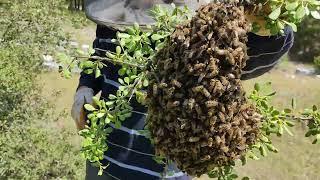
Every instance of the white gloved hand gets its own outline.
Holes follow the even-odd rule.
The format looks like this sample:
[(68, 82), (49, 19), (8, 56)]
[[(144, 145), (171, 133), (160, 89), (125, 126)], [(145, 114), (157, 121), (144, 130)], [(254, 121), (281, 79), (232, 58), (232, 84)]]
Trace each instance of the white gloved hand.
[(71, 114), (72, 118), (74, 119), (77, 126), (78, 130), (80, 130), (84, 129), (86, 122), (84, 107), (85, 104), (92, 104), (93, 101), (92, 98), (94, 95), (94, 91), (90, 88), (83, 86), (77, 90), (77, 91), (74, 97), (74, 102), (72, 107)]

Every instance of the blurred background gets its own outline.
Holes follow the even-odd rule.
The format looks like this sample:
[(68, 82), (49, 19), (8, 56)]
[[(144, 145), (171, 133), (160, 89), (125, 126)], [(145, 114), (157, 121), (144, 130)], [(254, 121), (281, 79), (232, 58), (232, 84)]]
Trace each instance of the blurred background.
[[(95, 25), (86, 19), (82, 11), (83, 0), (56, 0), (52, 1), (40, 0), (0, 0), (0, 132), (0, 179), (84, 179), (85, 169), (85, 162), (79, 153), (81, 140), (77, 133), (74, 123), (70, 116), (70, 109), (78, 81), (78, 72), (74, 73), (72, 78), (67, 80), (60, 76), (57, 69), (58, 63), (55, 57), (58, 52), (68, 53), (71, 49), (76, 48), (87, 50), (91, 45), (95, 37)], [(308, 108), (315, 104), (320, 106), (320, 21), (306, 19), (302, 24), (296, 36), (295, 44), (288, 55), (284, 56), (280, 64), (270, 72), (259, 78), (244, 82), (246, 89), (251, 91), (255, 82), (272, 82), (273, 89), (278, 92), (273, 101), (274, 105), (280, 108), (289, 107), (292, 98), (296, 98), (298, 111)], [(279, 150), (279, 154), (272, 154), (258, 161), (249, 161), (246, 166), (237, 168), (238, 173), (243, 176), (248, 176), (254, 179), (291, 180), (315, 180), (320, 179), (320, 145), (311, 145), (311, 139), (304, 138), (305, 124), (296, 124), (294, 136), (276, 137), (272, 138)], [(208, 179), (205, 176), (199, 179)]]

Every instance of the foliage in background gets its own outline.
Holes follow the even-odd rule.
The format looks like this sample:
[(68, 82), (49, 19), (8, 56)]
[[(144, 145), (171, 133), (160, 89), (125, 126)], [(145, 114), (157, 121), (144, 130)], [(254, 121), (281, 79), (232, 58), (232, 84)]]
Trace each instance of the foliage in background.
[(301, 24), (302, 28), (297, 32), (295, 34), (295, 42), (289, 53), (289, 58), (294, 61), (301, 62), (309, 63), (313, 61), (315, 57), (320, 56), (320, 21), (312, 18), (306, 18)]
[(0, 2), (0, 24), (0, 100), (0, 179), (79, 179), (83, 174), (83, 161), (78, 154), (79, 150), (67, 142), (70, 135), (66, 131), (57, 129), (53, 122), (57, 115), (52, 115), (48, 109), (52, 108), (40, 97), (41, 91), (37, 82), (42, 66), (42, 54), (54, 51), (55, 47), (61, 40), (65, 39), (61, 29), (60, 18), (63, 14), (64, 7), (62, 1), (28, 0), (13, 0)]
[(320, 55), (316, 57), (315, 56), (314, 61), (315, 65), (320, 69)]
[[(275, 35), (279, 33), (279, 32), (284, 33), (285, 26), (291, 26), (294, 32), (297, 32), (298, 26), (305, 17), (310, 16), (318, 20), (320, 19), (320, 1), (316, 0), (306, 0), (308, 1), (302, 0), (248, 0), (251, 1), (255, 4), (252, 10), (253, 13), (262, 17), (266, 20), (266, 24), (265, 28), (269, 30), (271, 34)], [(253, 25), (253, 31), (258, 31), (261, 27), (257, 26), (259, 25), (255, 23)]]

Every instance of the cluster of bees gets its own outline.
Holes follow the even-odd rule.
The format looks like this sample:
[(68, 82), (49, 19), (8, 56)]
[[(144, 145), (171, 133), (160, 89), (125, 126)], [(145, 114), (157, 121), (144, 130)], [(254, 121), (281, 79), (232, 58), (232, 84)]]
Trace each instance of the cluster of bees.
[(150, 85), (148, 90), (147, 103), (149, 108), (147, 126), (151, 133), (154, 143), (156, 154), (164, 156), (177, 163), (178, 168), (190, 175), (199, 176), (206, 173), (213, 167), (228, 165), (241, 158), (251, 145), (255, 144), (259, 136), (259, 129), (261, 118), (253, 106), (248, 103), (240, 80), (241, 70), (246, 65), (247, 55), (247, 33), (250, 28), (245, 19), (243, 7), (228, 3), (211, 3), (199, 8), (196, 14), (191, 21), (176, 27), (166, 47), (159, 52), (153, 63), (153, 71), (150, 76)]

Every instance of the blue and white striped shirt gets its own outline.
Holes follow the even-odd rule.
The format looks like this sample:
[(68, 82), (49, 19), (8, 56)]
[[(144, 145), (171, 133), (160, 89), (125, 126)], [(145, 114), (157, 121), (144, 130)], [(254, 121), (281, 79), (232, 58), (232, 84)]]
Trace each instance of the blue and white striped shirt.
[[(146, 108), (134, 100), (131, 104), (133, 108), (132, 117), (123, 122), (121, 128), (117, 129), (115, 128), (108, 138), (107, 142), (110, 148), (105, 154), (104, 163), (109, 163), (108, 167), (105, 171), (115, 179), (144, 180), (162, 179), (162, 174), (164, 171), (164, 167), (158, 164), (153, 160), (154, 154), (154, 149), (149, 140), (139, 133), (138, 131), (144, 129), (147, 109)], [(242, 79), (244, 80), (257, 77), (269, 71), (278, 63), (280, 59), (291, 47), (293, 43), (293, 31), (289, 28), (285, 28), (285, 36), (277, 35), (279, 36), (264, 37), (258, 36), (249, 32), (248, 51), (250, 58), (247, 62), (247, 65), (244, 69)], [(119, 66), (108, 64), (108, 66), (103, 68), (102, 71), (103, 76), (96, 79), (91, 75), (81, 73), (79, 86), (86, 86), (92, 88), (97, 94), (100, 90), (102, 92), (101, 97), (107, 97), (111, 93), (115, 93), (120, 84), (117, 82)], [(97, 38), (94, 42), (94, 48), (97, 48), (111, 51), (115, 51), (115, 45), (114, 45), (102, 39), (115, 38), (115, 32), (103, 26), (98, 25), (97, 32)], [(182, 172), (176, 169), (175, 172), (171, 178), (186, 177)], [(103, 56), (102, 51), (96, 51), (96, 55)]]

